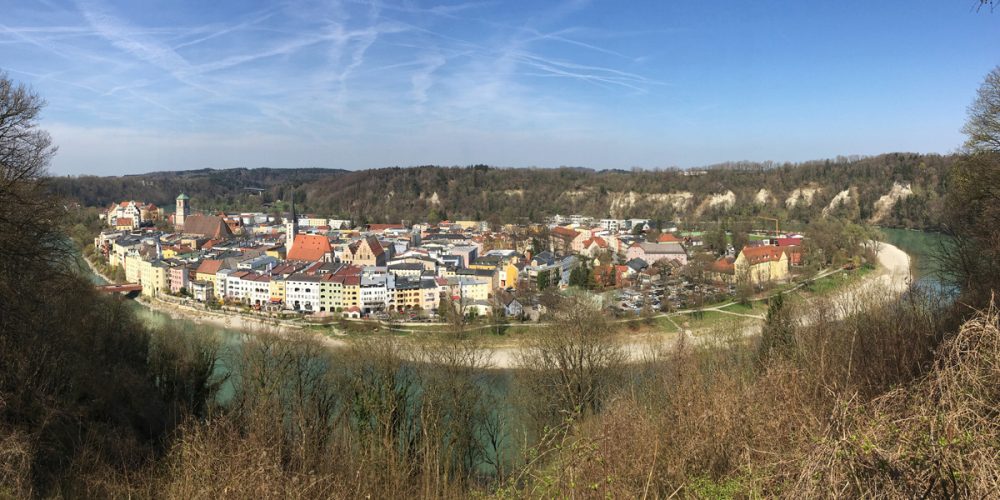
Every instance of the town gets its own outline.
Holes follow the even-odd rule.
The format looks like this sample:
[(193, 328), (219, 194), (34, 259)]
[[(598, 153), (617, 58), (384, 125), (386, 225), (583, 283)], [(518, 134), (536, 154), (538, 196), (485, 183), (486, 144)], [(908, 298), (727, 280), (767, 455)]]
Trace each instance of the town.
[(188, 195), (178, 195), (174, 212), (168, 215), (162, 207), (131, 200), (113, 204), (99, 214), (108, 227), (93, 240), (96, 253), (129, 289), (148, 297), (179, 298), (213, 308), (236, 307), (250, 313), (280, 317), (304, 315), (312, 319), (327, 318), (435, 321), (452, 314), (469, 319), (495, 317), (537, 321), (546, 312), (544, 294), (575, 287), (599, 292), (606, 308), (620, 315), (667, 312), (732, 298), (740, 287), (755, 292), (769, 285), (788, 281), (802, 262), (802, 234), (780, 233), (776, 219), (774, 231), (755, 231), (736, 249), (734, 235), (711, 236), (707, 232), (680, 231), (674, 222), (653, 227), (649, 219), (599, 219), (581, 216), (554, 216), (544, 223), (498, 224), (468, 220), (405, 224), (369, 224), (354, 228), (350, 221), (297, 213), (292, 201), (283, 214), (253, 213), (197, 213)]

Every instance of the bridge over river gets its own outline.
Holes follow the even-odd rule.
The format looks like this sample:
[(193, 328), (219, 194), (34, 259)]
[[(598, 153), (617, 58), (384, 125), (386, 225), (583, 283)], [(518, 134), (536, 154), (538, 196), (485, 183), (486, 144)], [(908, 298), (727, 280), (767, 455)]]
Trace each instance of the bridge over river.
[(141, 284), (131, 283), (123, 283), (119, 284), (98, 285), (94, 287), (98, 292), (107, 293), (117, 293), (129, 295), (141, 292), (142, 288)]

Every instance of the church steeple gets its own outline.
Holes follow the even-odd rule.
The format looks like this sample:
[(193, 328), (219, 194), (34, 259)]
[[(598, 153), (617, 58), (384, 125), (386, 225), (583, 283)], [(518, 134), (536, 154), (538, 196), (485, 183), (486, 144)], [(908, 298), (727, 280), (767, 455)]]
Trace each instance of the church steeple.
[(286, 257), (291, 254), (292, 249), (295, 237), (298, 231), (297, 215), (294, 206), (294, 191), (289, 193), (291, 202), (290, 205), (290, 214), (286, 223), (285, 231), (286, 233)]

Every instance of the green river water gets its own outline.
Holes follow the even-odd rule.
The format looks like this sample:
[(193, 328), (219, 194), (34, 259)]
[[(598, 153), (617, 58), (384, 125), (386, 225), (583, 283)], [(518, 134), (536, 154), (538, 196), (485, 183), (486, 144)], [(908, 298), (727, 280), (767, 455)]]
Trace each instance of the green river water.
[(944, 234), (932, 232), (889, 228), (882, 228), (881, 232), (885, 235), (887, 242), (898, 247), (911, 257), (911, 271), (917, 283), (939, 291), (944, 289), (942, 274), (934, 257), (947, 248), (950, 238)]

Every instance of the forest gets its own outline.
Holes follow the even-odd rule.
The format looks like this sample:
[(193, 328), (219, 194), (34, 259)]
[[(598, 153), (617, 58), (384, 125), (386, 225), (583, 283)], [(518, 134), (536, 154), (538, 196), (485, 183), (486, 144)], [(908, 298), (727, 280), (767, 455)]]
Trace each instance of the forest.
[[(836, 303), (817, 304), (802, 322), (782, 299), (769, 303), (760, 336), (723, 328), (697, 343), (683, 336), (668, 348), (647, 350), (639, 363), (629, 363), (615, 327), (587, 299), (567, 297), (554, 305), (555, 325), (525, 344), (517, 370), (498, 374), (474, 339), (442, 332), (415, 352), (403, 352), (391, 337), (372, 335), (336, 352), (308, 336), (246, 335), (235, 346), (200, 331), (145, 327), (125, 301), (97, 295), (78, 265), (78, 245), (67, 233), (77, 214), (71, 203), (53, 203), (58, 183), (45, 174), (54, 151), (50, 136), (39, 127), (40, 98), (27, 88), (0, 77), (0, 395), (0, 497), (284, 498), (579, 497), (990, 497), (999, 489), (1000, 317), (992, 295), (1000, 286), (1000, 192), (1000, 127), (1000, 67), (987, 80), (970, 114), (967, 151), (950, 159), (940, 218), (957, 243), (941, 256), (961, 294), (945, 298), (915, 287), (899, 298), (874, 290), (862, 311), (840, 317)], [(888, 155), (874, 163), (889, 171), (911, 161)], [(486, 186), (493, 168), (460, 171)], [(632, 173), (590, 174), (567, 170), (544, 175), (629, 177)], [(790, 168), (791, 176), (810, 170), (836, 170), (834, 164)], [(723, 168), (719, 176), (770, 175)], [(416, 169), (414, 173), (437, 175), (442, 169)]]
[[(171, 210), (176, 193), (184, 192), (195, 199), (195, 206), (205, 210), (269, 210), (271, 203), (292, 194), (301, 209), (333, 218), (347, 218), (362, 224), (406, 221), (485, 220), (496, 222), (540, 221), (552, 215), (580, 214), (600, 218), (648, 218), (661, 221), (751, 217), (761, 215), (806, 223), (827, 213), (858, 222), (873, 222), (884, 226), (940, 230), (948, 172), (957, 157), (898, 153), (869, 157), (847, 157), (796, 164), (737, 162), (690, 170), (621, 170), (496, 168), (488, 166), (450, 167), (431, 166), (350, 171), (311, 169), (239, 169), (168, 172), (120, 177), (64, 177), (51, 179), (56, 193), (86, 206), (103, 206), (126, 198), (150, 202)], [(908, 192), (880, 211), (877, 203), (895, 188), (908, 187)], [(806, 194), (790, 203), (797, 190)]]

